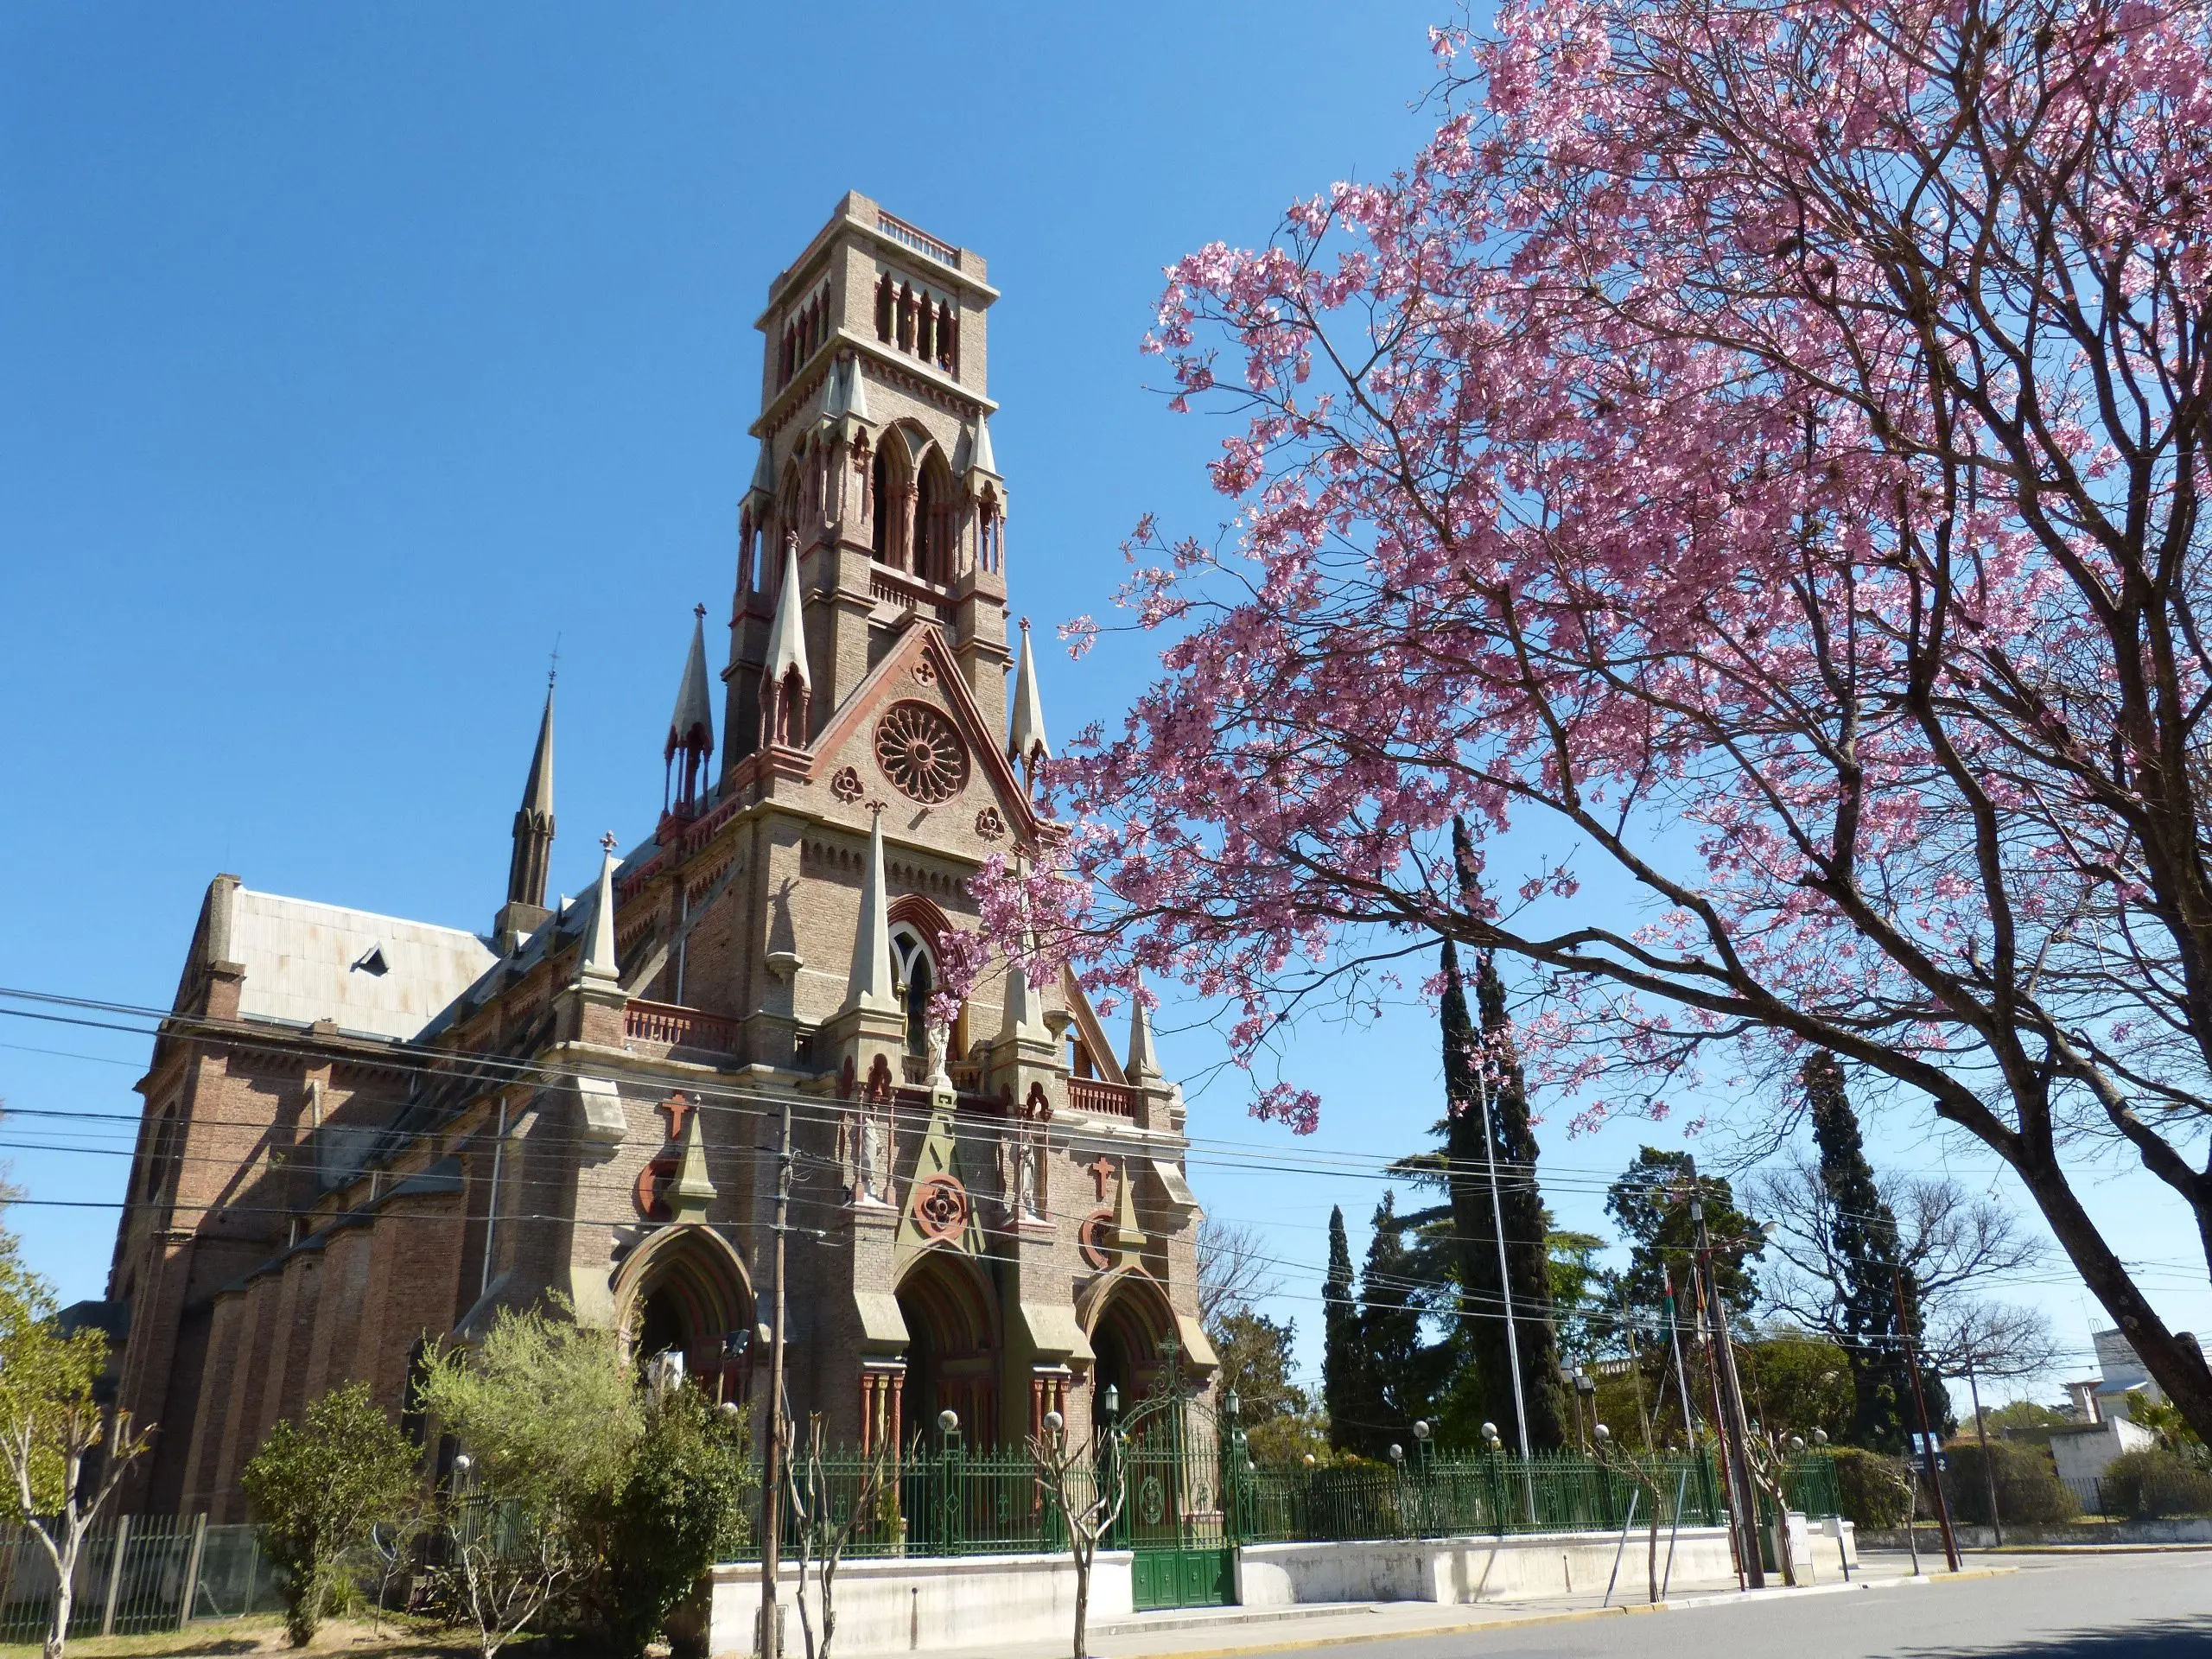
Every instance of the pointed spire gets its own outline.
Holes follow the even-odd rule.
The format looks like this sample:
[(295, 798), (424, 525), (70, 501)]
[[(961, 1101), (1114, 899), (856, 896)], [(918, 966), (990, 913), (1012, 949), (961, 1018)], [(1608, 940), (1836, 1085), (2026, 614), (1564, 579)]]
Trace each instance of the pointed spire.
[(787, 675), (796, 670), (801, 684), (810, 687), (802, 624), (803, 596), (800, 591), (796, 536), (786, 536), (785, 547), (785, 557), (770, 633), (767, 675), (771, 682), (779, 687)]
[(1024, 618), (1020, 625), (1022, 636), (1014, 693), (1010, 711), (1007, 753), (1009, 759), (1026, 768), (1033, 781), (1037, 760), (1051, 759), (1030, 639), (1028, 620)]
[(540, 728), (522, 799), (512, 825), (512, 849), (506, 902), (543, 908), (549, 870), (550, 847), (554, 838), (553, 734), (554, 729), (554, 693), (550, 675)]
[(995, 461), (988, 429), (988, 416), (979, 415), (969, 454), (969, 470), (1000, 476)]
[[(668, 768), (664, 807), (687, 817), (697, 810), (699, 785), (705, 761), (715, 747), (703, 632), (704, 605), (695, 607), (695, 631), (682, 676), (664, 752)], [(681, 772), (677, 773), (676, 758), (680, 752), (683, 757)]]
[(673, 1221), (679, 1223), (701, 1223), (705, 1222), (708, 1208), (718, 1195), (709, 1177), (701, 1128), (702, 1109), (696, 1105), (686, 1114), (680, 1163), (676, 1177), (664, 1192)]
[(1162, 1075), (1155, 1057), (1150, 1016), (1143, 997), (1141, 976), (1135, 980), (1132, 993), (1128, 1045), (1124, 1072), (1129, 1083), (1140, 1084), (1159, 1080)]
[(615, 950), (615, 902), (613, 880), (616, 869), (615, 839), (611, 831), (602, 837), (603, 861), (592, 899), (593, 911), (585, 928), (584, 943), (576, 976), (579, 982), (619, 984)]
[(872, 420), (866, 397), (864, 378), (855, 356), (848, 352), (834, 365), (830, 376), (823, 409), (823, 419), (834, 422), (846, 417), (868, 423)]
[(772, 499), (775, 493), (775, 480), (770, 444), (764, 440), (760, 446), (756, 464), (748, 491), (748, 495), (759, 495)]
[[(1049, 1029), (1043, 1020), (1043, 1000), (1032, 985), (1020, 954), (1013, 955), (1009, 959), (1005, 986), (999, 1039), (1047, 1043), (1052, 1040)], [(1023, 938), (1024, 950), (1033, 948), (1034, 938), (1025, 931)]]
[(711, 704), (703, 632), (704, 606), (695, 607), (695, 631), (681, 678), (666, 743), (666, 753), (671, 757), (678, 749), (697, 748), (702, 756), (712, 752), (714, 745)]
[(892, 982), (887, 888), (881, 823), (882, 809), (880, 803), (874, 807), (868, 856), (861, 898), (861, 907), (848, 994), (842, 1010), (897, 1014), (900, 1007)]

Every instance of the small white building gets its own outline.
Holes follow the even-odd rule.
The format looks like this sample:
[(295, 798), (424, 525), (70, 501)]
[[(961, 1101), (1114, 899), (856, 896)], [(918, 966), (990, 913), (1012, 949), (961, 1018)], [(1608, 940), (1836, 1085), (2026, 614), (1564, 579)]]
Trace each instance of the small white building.
[(2133, 1420), (2137, 1402), (2161, 1403), (2166, 1398), (2120, 1330), (2096, 1332), (2094, 1340), (2101, 1370), (2100, 1376), (2067, 1383), (2077, 1422), (2054, 1431), (2050, 1445), (2057, 1475), (2070, 1483), (2098, 1479), (2117, 1456), (2156, 1444), (2156, 1435)]

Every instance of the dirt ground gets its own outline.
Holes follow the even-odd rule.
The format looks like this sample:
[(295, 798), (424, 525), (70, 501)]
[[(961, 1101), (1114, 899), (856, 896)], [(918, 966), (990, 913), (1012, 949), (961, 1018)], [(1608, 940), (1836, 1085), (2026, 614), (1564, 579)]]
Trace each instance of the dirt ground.
[[(285, 1655), (298, 1651), (288, 1646), (279, 1616), (263, 1615), (227, 1621), (195, 1623), (179, 1631), (143, 1636), (78, 1638), (67, 1643), (68, 1659), (221, 1659), (224, 1656)], [(380, 1630), (367, 1620), (346, 1618), (326, 1622), (306, 1654), (346, 1656), (346, 1659), (476, 1659), (479, 1651), (473, 1630), (384, 1621)], [(37, 1644), (0, 1644), (0, 1659), (35, 1659), (41, 1649)], [(543, 1647), (527, 1637), (503, 1648), (501, 1659), (520, 1659)]]

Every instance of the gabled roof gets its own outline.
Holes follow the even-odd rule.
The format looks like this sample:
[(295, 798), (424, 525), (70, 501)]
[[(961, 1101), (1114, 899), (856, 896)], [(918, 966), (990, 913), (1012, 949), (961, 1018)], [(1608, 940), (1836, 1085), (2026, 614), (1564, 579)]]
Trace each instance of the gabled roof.
[(468, 931), (239, 887), (230, 889), (224, 950), (246, 970), (240, 988), (240, 1016), (302, 1026), (327, 1019), (341, 1031), (391, 1039), (412, 1039), (499, 959), (485, 942)]

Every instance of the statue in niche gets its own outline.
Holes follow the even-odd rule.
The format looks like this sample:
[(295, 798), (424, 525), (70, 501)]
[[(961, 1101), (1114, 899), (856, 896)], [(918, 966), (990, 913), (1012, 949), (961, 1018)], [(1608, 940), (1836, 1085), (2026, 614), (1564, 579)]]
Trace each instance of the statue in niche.
[(887, 1060), (879, 1053), (873, 1065), (859, 1109), (860, 1121), (857, 1138), (855, 1183), (859, 1199), (881, 1205), (889, 1203), (893, 1153), (892, 1121), (893, 1088)]

